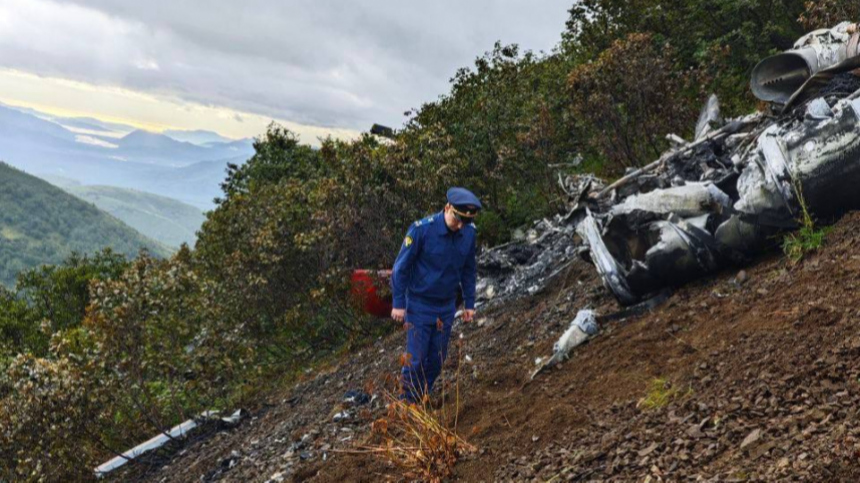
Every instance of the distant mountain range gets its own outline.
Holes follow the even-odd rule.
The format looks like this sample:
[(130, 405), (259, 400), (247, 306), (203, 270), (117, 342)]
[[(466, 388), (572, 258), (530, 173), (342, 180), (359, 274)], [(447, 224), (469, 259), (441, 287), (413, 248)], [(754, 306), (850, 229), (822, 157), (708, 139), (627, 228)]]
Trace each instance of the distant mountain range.
[(184, 131), (182, 130), (166, 130), (163, 134), (176, 140), (202, 146), (211, 145), (217, 143), (230, 143), (234, 141), (211, 131), (199, 130)]
[(118, 123), (110, 123), (91, 118), (67, 118), (54, 116), (30, 109), (0, 105), (0, 160), (38, 176), (57, 176), (74, 180), (84, 185), (98, 185), (128, 188), (173, 198), (194, 206), (201, 210), (209, 210), (214, 206), (213, 199), (220, 195), (220, 185), (228, 162), (241, 164), (253, 155), (253, 141), (249, 139), (231, 141), (216, 133), (205, 131), (169, 131), (172, 135), (148, 132)]
[(19, 271), (45, 264), (56, 264), (68, 257), (73, 251), (90, 254), (106, 247), (133, 257), (144, 247), (157, 256), (168, 256), (171, 251), (157, 242), (147, 238), (112, 216), (44, 181), (0, 162), (0, 284), (12, 287)]
[(130, 189), (106, 186), (86, 186), (67, 178), (48, 176), (44, 178), (54, 185), (112, 215), (144, 235), (172, 248), (178, 248), (183, 242), (193, 247), (196, 241), (196, 233), (202, 225), (205, 217), (201, 210), (195, 207), (170, 198)]

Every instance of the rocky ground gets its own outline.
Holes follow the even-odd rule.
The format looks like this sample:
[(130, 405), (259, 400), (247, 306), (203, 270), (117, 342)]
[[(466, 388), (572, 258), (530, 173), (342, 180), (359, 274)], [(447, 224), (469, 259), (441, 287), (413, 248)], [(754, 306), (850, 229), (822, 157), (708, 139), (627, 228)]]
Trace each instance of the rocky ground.
[[(542, 291), (483, 313), (478, 323), (458, 328), (446, 379), (452, 384), (454, 361), (472, 360), (461, 365), (459, 430), (479, 451), (457, 463), (456, 480), (471, 481), (858, 481), (860, 477), (860, 300), (857, 296), (860, 273), (860, 212), (844, 217), (827, 236), (825, 248), (794, 265), (774, 253), (739, 272), (737, 268), (678, 289), (668, 301), (650, 313), (604, 324), (598, 336), (575, 350), (568, 361), (530, 381), (536, 358), (551, 355), (553, 343), (581, 308), (590, 307), (605, 315), (619, 309), (601, 286), (591, 266), (577, 261)], [(155, 465), (135, 465), (118, 478), (145, 481), (375, 481), (400, 478), (395, 470), (371, 456), (349, 452), (370, 439), (369, 423), (385, 412), (379, 390), (398, 368), (403, 334), (397, 334), (368, 347), (287, 390), (272, 388), (269, 399), (236, 429), (207, 432)], [(374, 401), (357, 405), (343, 401), (350, 390), (371, 392)]]

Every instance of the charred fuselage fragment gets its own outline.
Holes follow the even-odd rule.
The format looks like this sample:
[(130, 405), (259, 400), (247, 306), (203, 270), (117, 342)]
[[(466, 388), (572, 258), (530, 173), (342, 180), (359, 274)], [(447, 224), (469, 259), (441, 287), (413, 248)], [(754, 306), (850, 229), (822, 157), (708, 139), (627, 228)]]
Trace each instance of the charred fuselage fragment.
[[(604, 211), (590, 210), (577, 229), (590, 248), (591, 257), (606, 285), (623, 305), (634, 304), (666, 287), (677, 285), (750, 257), (771, 243), (775, 234), (795, 227), (803, 203), (814, 216), (824, 220), (860, 206), (860, 100), (849, 97), (830, 107), (827, 103), (811, 102), (801, 120), (793, 118), (758, 126), (758, 134), (751, 143), (734, 147), (732, 167), (719, 168), (716, 178), (730, 181), (731, 189), (726, 184), (678, 178), (676, 168), (671, 187), (628, 196)], [(666, 178), (674, 175), (667, 169), (655, 174)], [(691, 157), (685, 162), (696, 163), (702, 161)], [(700, 170), (699, 178), (704, 180), (706, 171)]]

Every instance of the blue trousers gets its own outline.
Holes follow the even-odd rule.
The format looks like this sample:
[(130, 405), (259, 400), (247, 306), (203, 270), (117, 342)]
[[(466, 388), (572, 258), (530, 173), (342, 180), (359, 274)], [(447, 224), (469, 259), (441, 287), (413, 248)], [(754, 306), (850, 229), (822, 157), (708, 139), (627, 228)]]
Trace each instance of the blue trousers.
[(420, 402), (425, 394), (429, 394), (442, 369), (443, 364), (446, 358), (453, 321), (453, 316), (447, 320), (439, 319), (439, 323), (410, 323), (407, 319), (407, 333), (406, 360), (402, 370), (403, 398), (410, 402), (416, 403)]

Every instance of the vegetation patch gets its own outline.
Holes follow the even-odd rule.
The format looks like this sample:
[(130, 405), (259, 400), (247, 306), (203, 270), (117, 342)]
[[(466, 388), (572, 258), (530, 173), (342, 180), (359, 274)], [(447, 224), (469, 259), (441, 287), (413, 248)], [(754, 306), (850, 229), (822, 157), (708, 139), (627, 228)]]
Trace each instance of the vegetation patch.
[(655, 378), (650, 384), (647, 394), (638, 402), (637, 406), (646, 410), (652, 410), (664, 407), (678, 398), (687, 397), (693, 393), (691, 388), (686, 391), (682, 391), (676, 387), (666, 378)]
[[(458, 418), (461, 406), (460, 391), (460, 370), (463, 361), (458, 357), (455, 373), (452, 384), (443, 384), (444, 378), (440, 378), (441, 393), (439, 397), (440, 407), (435, 409), (428, 394), (416, 403), (407, 402), (391, 392), (385, 392), (384, 396), (388, 402), (388, 410), (385, 416), (372, 423), (372, 433), (379, 443), (363, 446), (353, 452), (361, 453), (368, 452), (393, 465), (406, 478), (438, 483), (452, 476), (455, 464), (464, 455), (474, 453), (477, 449), (458, 434)], [(404, 394), (403, 382), (398, 382), (398, 394)], [(446, 388), (453, 385), (453, 394), (448, 394)], [(457, 353), (462, 354), (462, 343), (458, 341), (460, 348)]]
[(106, 247), (129, 257), (135, 257), (141, 249), (147, 249), (154, 255), (165, 257), (170, 255), (170, 251), (157, 242), (147, 238), (128, 226), (91, 205), (68, 194), (44, 181), (0, 162), (0, 235), (3, 239), (0, 245), (0, 284), (9, 288), (13, 287), (17, 274), (44, 264), (59, 264), (73, 253), (92, 254)]
[(783, 237), (782, 248), (783, 252), (792, 264), (797, 264), (808, 254), (816, 251), (822, 247), (826, 236), (830, 229), (829, 227), (818, 228), (806, 205), (799, 183), (795, 183), (795, 192), (797, 192), (800, 209), (800, 213), (798, 219), (799, 229), (795, 232), (787, 234)]
[(23, 238), (24, 236), (23, 234), (11, 227), (5, 226), (0, 231), (0, 236), (8, 240), (13, 241)]

